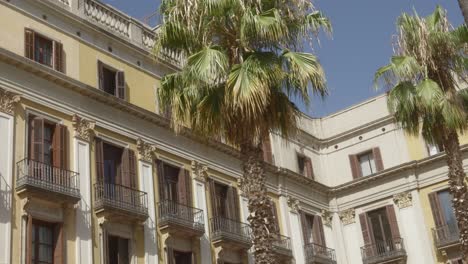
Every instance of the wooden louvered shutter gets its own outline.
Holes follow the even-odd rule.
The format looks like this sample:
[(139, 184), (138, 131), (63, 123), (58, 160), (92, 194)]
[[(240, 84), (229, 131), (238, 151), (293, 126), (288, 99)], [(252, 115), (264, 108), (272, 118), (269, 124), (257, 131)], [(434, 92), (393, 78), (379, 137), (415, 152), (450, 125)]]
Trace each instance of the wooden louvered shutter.
[(216, 187), (215, 182), (213, 179), (209, 179), (208, 181), (210, 194), (210, 200), (211, 204), (212, 216), (215, 217), (219, 216), (218, 207), (217, 208), (216, 197)]
[(56, 224), (55, 228), (54, 229), (55, 242), (54, 249), (54, 264), (63, 264), (64, 262), (64, 243), (63, 224)]
[(395, 239), (400, 238), (400, 234), (398, 224), (395, 213), (394, 207), (393, 205), (390, 205), (386, 206), (386, 209), (388, 220), (389, 221), (392, 235), (392, 238)]
[(165, 182), (164, 167), (164, 163), (160, 160), (156, 160), (157, 175), (159, 188), (159, 197), (160, 202), (164, 201), (166, 196), (165, 195)]
[(33, 251), (32, 244), (32, 237), (34, 236), (33, 229), (32, 220), (33, 222), (32, 215), (30, 214), (28, 214), (27, 223), (27, 228), (26, 232), (27, 232), (26, 236), (27, 240), (26, 249), (26, 264), (31, 264), (32, 262), (32, 249)]
[(314, 179), (314, 176), (312, 162), (310, 158), (308, 157), (304, 157), (305, 164), (305, 171), (306, 177), (311, 178), (309, 179)]
[(31, 136), (32, 138), (31, 143), (32, 141), (31, 148), (31, 159), (40, 162), (44, 162), (44, 134), (43, 136), (44, 130), (44, 120), (41, 118), (36, 117), (32, 121), (31, 126), (32, 124), (32, 128), (31, 130), (32, 134)]
[(29, 59), (34, 60), (34, 54), (35, 38), (35, 32), (29, 29), (25, 29), (25, 57)]
[(53, 47), (54, 53), (54, 69), (60, 72), (63, 72), (63, 46), (61, 43), (55, 41), (53, 42), (54, 46), (54, 49)]
[(320, 216), (315, 215), (314, 217), (313, 215), (313, 224), (312, 231), (313, 239), (314, 243), (319, 245), (326, 246), (325, 236), (324, 235), (323, 224), (322, 220)]
[(237, 191), (237, 188), (230, 186), (228, 187), (227, 196), (227, 205), (228, 217), (233, 220), (240, 221), (239, 199)]
[(116, 93), (118, 98), (125, 100), (126, 96), (125, 91), (125, 83), (124, 72), (122, 71), (117, 71), (116, 74)]
[(272, 199), (271, 201), (271, 208), (274, 219), (274, 226), (275, 228), (274, 233), (279, 234), (280, 234), (280, 227), (279, 222), (278, 213), (277, 209), (276, 204)]
[(302, 232), (304, 243), (304, 245), (306, 245), (310, 243), (310, 230), (308, 222), (306, 213), (302, 211), (300, 211), (300, 215)]
[(104, 176), (104, 156), (103, 143), (102, 139), (96, 137), (95, 140), (95, 152), (97, 180), (99, 182), (103, 182), (105, 181)]
[(121, 177), (120, 181), (122, 185), (127, 187), (134, 188), (136, 187), (136, 174), (135, 159), (135, 155), (133, 150), (126, 148), (125, 148), (122, 153)]
[(178, 202), (184, 205), (188, 205), (187, 202), (187, 187), (185, 174), (185, 170), (182, 168), (179, 169), (177, 184), (177, 188), (178, 196), (177, 194), (178, 200)]
[(193, 205), (192, 196), (192, 192), (191, 177), (190, 173), (188, 170), (184, 169), (184, 173), (183, 177), (185, 178), (185, 182), (186, 188), (185, 187), (186, 193), (186, 205), (191, 206)]
[(271, 143), (269, 135), (267, 135), (262, 142), (262, 148), (264, 161), (269, 163), (272, 164), (273, 164), (273, 155), (272, 150)]
[(98, 61), (98, 85), (100, 90), (104, 90), (104, 64), (100, 61)]
[(167, 264), (176, 264), (175, 260), (173, 247), (169, 245), (166, 246), (167, 254)]
[(445, 226), (447, 224), (445, 219), (437, 192), (433, 192), (429, 194), (429, 199), (436, 228)]
[(137, 187), (138, 182), (136, 164), (136, 158), (135, 153), (134, 151), (129, 149), (128, 152), (129, 173), (130, 181), (130, 187), (136, 189)]
[(364, 245), (368, 245), (373, 244), (373, 237), (372, 230), (370, 225), (369, 220), (366, 213), (363, 213), (359, 215), (360, 222), (362, 233), (362, 234), (364, 241)]
[(379, 171), (383, 170), (384, 169), (383, 162), (381, 155), (380, 149), (377, 147), (378, 148), (373, 148), (372, 150), (374, 161), (376, 166), (376, 170)]
[(68, 135), (66, 126), (60, 124), (56, 124), (53, 136), (53, 166), (58, 167), (56, 168), (68, 169), (68, 146), (67, 141), (68, 143), (67, 137)]
[(362, 176), (362, 173), (359, 162), (357, 155), (349, 155), (349, 157), (351, 169), (353, 179), (356, 179)]

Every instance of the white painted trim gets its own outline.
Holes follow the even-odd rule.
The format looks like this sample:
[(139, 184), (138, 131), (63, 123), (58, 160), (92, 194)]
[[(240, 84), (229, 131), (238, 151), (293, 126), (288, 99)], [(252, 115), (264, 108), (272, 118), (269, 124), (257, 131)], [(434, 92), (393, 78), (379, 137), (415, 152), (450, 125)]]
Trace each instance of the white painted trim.
[(3, 193), (0, 197), (0, 219), (3, 221), (0, 221), (0, 253), (0, 263), (11, 263), (12, 227), (13, 216), (12, 212), (13, 206), (13, 185), (14, 177), (13, 173), (14, 157), (13, 149), (15, 136), (14, 135), (14, 117), (0, 112), (0, 121), (6, 129), (2, 129), (2, 132), (6, 132), (6, 135), (1, 134), (0, 141), (0, 145), (6, 148), (0, 152), (0, 193)]

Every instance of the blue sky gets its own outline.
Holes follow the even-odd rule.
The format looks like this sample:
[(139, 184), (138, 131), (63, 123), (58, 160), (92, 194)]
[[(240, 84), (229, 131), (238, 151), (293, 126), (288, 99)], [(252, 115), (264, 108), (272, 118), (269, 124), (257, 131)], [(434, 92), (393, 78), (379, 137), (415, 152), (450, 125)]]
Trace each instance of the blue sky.
[[(415, 10), (421, 15), (425, 16), (431, 13), (438, 3), (447, 9), (450, 21), (455, 25), (460, 25), (463, 19), (456, 0), (318, 0), (314, 0), (315, 5), (331, 19), (334, 30), (332, 38), (320, 37), (320, 46), (314, 46), (314, 51), (320, 59), (326, 73), (330, 95), (323, 100), (315, 98), (309, 108), (302, 107), (302, 110), (312, 116), (318, 117), (326, 115), (360, 102), (383, 92), (374, 90), (372, 82), (374, 72), (381, 66), (387, 64), (392, 53), (391, 38), (396, 33), (395, 20), (403, 12), (411, 12)], [(135, 18), (142, 19), (155, 11), (159, 4), (157, 0), (105, 0), (103, 1), (122, 10)]]

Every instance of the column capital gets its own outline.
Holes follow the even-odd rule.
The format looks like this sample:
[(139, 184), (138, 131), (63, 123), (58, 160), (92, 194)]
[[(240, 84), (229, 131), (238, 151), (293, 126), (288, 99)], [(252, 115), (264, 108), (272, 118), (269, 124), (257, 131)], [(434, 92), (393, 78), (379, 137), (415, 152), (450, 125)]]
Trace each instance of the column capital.
[(149, 162), (151, 163), (154, 157), (156, 149), (156, 146), (144, 141), (140, 138), (138, 138), (137, 141), (137, 148), (139, 155), (139, 159), (143, 161)]
[(293, 197), (289, 196), (288, 197), (287, 201), (288, 207), (289, 207), (291, 212), (298, 213), (298, 212), (300, 209), (300, 204), (299, 200)]
[(208, 166), (199, 162), (195, 160), (194, 159), (191, 163), (191, 167), (194, 179), (204, 183), (206, 183), (208, 179)]
[(321, 213), (322, 219), (324, 224), (327, 226), (331, 227), (332, 225), (333, 213), (327, 210), (323, 209), (322, 208)]
[(14, 111), (17, 104), (20, 100), (21, 99), (20, 95), (17, 94), (0, 88), (0, 112), (2, 112), (10, 115), (14, 115)]
[(401, 209), (406, 208), (412, 206), (412, 196), (411, 192), (403, 192), (393, 196), (393, 200), (397, 206)]
[(353, 208), (351, 208), (344, 211), (340, 212), (339, 216), (343, 224), (346, 225), (352, 224), (356, 222), (355, 217), (355, 209)]
[(95, 133), (94, 132), (95, 124), (97, 124), (93, 121), (87, 120), (81, 117), (76, 114), (74, 114), (72, 118), (72, 123), (75, 133), (75, 137), (76, 137), (85, 141), (90, 142), (91, 142), (93, 138)]

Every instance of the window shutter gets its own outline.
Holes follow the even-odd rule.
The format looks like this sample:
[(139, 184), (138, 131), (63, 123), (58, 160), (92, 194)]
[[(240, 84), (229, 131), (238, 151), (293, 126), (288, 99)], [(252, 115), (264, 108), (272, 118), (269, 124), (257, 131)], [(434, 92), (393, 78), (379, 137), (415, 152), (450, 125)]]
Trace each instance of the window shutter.
[(322, 220), (320, 216), (315, 215), (313, 218), (313, 225), (312, 229), (313, 239), (314, 243), (319, 245), (326, 246), (325, 236), (324, 235), (323, 224)]
[(362, 234), (364, 241), (364, 245), (368, 245), (373, 244), (373, 237), (372, 232), (368, 218), (366, 213), (363, 213), (359, 215), (360, 222), (362, 233)]
[(191, 264), (196, 264), (197, 262), (197, 258), (195, 253), (193, 251), (191, 254)]
[(29, 29), (25, 29), (25, 57), (29, 59), (34, 60), (34, 54), (35, 38), (35, 32)]
[(429, 194), (430, 207), (431, 205), (432, 212), (436, 227), (442, 227), (446, 225), (447, 225), (442, 209), (438, 195), (438, 193), (437, 192), (433, 192)]
[(121, 177), (120, 181), (122, 185), (127, 187), (134, 188), (136, 187), (136, 174), (135, 159), (135, 155), (133, 150), (126, 148), (125, 148), (122, 153), (121, 173)]
[(269, 135), (267, 135), (262, 142), (262, 148), (264, 161), (270, 163), (270, 164), (274, 164), (273, 159), (273, 157), (271, 143)]
[(191, 180), (191, 176), (189, 171), (184, 169), (184, 173), (186, 188), (186, 203), (188, 206), (192, 206), (193, 205), (192, 196), (192, 189)]
[(37, 117), (33, 119), (32, 124), (32, 135), (31, 155), (30, 159), (40, 162), (44, 162), (44, 141), (43, 137), (44, 125), (44, 120), (41, 118)]
[(305, 212), (301, 211), (300, 212), (301, 224), (303, 237), (304, 243), (304, 245), (306, 245), (310, 243), (310, 235), (311, 229), (310, 231), (307, 219), (307, 216)]
[(119, 252), (118, 257), (118, 263), (129, 263), (129, 258), (128, 260), (129, 254), (129, 240), (122, 238), (118, 238), (118, 248)]
[(305, 171), (306, 177), (311, 178), (309, 179), (314, 179), (314, 176), (312, 162), (310, 158), (309, 157), (305, 157)]
[(55, 239), (54, 254), (54, 264), (63, 264), (64, 262), (64, 256), (63, 258), (64, 252), (64, 241), (63, 228), (63, 224), (56, 224), (54, 232)]
[(239, 199), (237, 191), (237, 188), (230, 186), (228, 187), (227, 196), (227, 205), (224, 206), (227, 206), (228, 216), (231, 219), (236, 221), (240, 221)]
[(134, 151), (129, 149), (128, 152), (129, 173), (130, 179), (130, 187), (136, 189), (137, 187), (137, 182), (138, 182), (136, 166), (136, 158), (135, 153)]
[(210, 178), (208, 181), (210, 194), (210, 200), (211, 204), (212, 216), (215, 217), (219, 215), (219, 214), (216, 202), (216, 193), (215, 182), (214, 180)]
[(95, 150), (96, 168), (97, 178), (98, 182), (104, 182), (104, 158), (103, 147), (103, 143), (102, 139), (96, 137), (95, 140)]
[(98, 85), (100, 90), (104, 90), (104, 74), (103, 70), (104, 64), (100, 61), (98, 61)]
[(26, 252), (26, 264), (31, 264), (32, 262), (32, 249), (33, 251), (32, 244), (32, 237), (34, 236), (33, 231), (32, 220), (33, 222), (32, 215), (30, 214), (28, 214), (27, 223), (27, 231), (26, 239), (27, 237)]
[(356, 179), (362, 176), (362, 172), (359, 165), (359, 161), (357, 155), (349, 155), (350, 164), (351, 168), (352, 174), (353, 179)]
[(167, 264), (176, 264), (176, 261), (175, 260), (173, 247), (169, 245), (166, 246), (167, 254)]
[(66, 126), (59, 124), (58, 123), (55, 127), (53, 138), (53, 166), (58, 167), (56, 168), (68, 169), (68, 146), (67, 141), (68, 143), (67, 137), (68, 135)]
[(116, 91), (117, 97), (124, 100), (126, 99), (125, 88), (125, 83), (124, 72), (122, 71), (117, 71), (116, 76)]
[(185, 170), (182, 168), (180, 168), (179, 171), (177, 184), (178, 194), (178, 202), (184, 205), (188, 205), (187, 202), (187, 187), (185, 175)]
[(270, 199), (271, 203), (271, 208), (274, 219), (273, 218), (274, 223), (274, 227), (275, 227), (274, 233), (279, 234), (280, 234), (280, 227), (279, 222), (278, 213), (277, 209), (276, 204), (272, 199)]
[(160, 160), (156, 160), (156, 164), (158, 181), (159, 192), (160, 202), (164, 201), (165, 199), (165, 182), (164, 167), (164, 163)]
[(383, 162), (381, 155), (380, 149), (377, 147), (372, 149), (373, 156), (375, 163), (377, 171), (380, 171), (384, 169)]
[(111, 264), (113, 263), (109, 263), (109, 258), (108, 260), (109, 252), (109, 241), (108, 233), (106, 229), (101, 227), (102, 229), (102, 241), (103, 251), (102, 249), (104, 256), (103, 255), (104, 263), (107, 264)]
[(392, 205), (387, 205), (386, 208), (387, 216), (390, 224), (392, 236), (393, 240), (394, 239), (400, 238), (400, 234), (398, 224), (395, 213), (394, 206)]
[(63, 72), (63, 45), (60, 43), (55, 41), (53, 42), (54, 46), (54, 69), (60, 72)]

